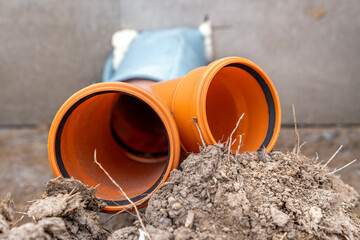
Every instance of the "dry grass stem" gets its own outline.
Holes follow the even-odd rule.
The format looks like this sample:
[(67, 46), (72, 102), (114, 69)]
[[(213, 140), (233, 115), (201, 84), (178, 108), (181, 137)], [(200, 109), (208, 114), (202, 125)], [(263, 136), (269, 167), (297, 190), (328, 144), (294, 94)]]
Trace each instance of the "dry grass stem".
[[(134, 207), (130, 206), (132, 207), (130, 207), (126, 207), (122, 210), (118, 212), (117, 213), (112, 215), (110, 218), (106, 220), (106, 224), (107, 223), (113, 219), (118, 215), (122, 214), (122, 213), (126, 212), (131, 214), (131, 213), (127, 211), (129, 210)], [(138, 205), (142, 205), (145, 202), (151, 197), (149, 196), (148, 196), (138, 203)], [(166, 182), (159, 187), (162, 187), (164, 185), (168, 184), (170, 182)]]
[(143, 230), (147, 236), (147, 238), (151, 240), (151, 237), (147, 231), (145, 226), (143, 222), (137, 207), (135, 204), (127, 195), (123, 190), (121, 187), (110, 175), (102, 166), (97, 160), (96, 153), (96, 148), (94, 151), (94, 161), (103, 171), (112, 182), (120, 191), (123, 196), (127, 199), (134, 208), (141, 226)]
[(342, 148), (343, 146), (342, 144), (337, 150), (330, 158), (323, 166), (322, 169), (324, 169), (333, 159)]
[(120, 211), (115, 214), (114, 214), (109, 218), (106, 220), (106, 224), (107, 223), (113, 219), (118, 215), (119, 215), (129, 209), (125, 208), (124, 209)]
[(243, 134), (242, 134), (240, 135), (239, 136), (239, 142), (237, 150), (237, 153), (239, 153), (241, 145), (242, 139)]
[(15, 211), (16, 213), (24, 215), (27, 215), (27, 213), (19, 211)]
[(305, 141), (299, 146), (299, 153), (301, 149), (306, 143), (307, 145), (307, 142)]
[(350, 240), (351, 239), (347, 236), (343, 234), (342, 234), (346, 240)]
[(340, 171), (349, 166), (358, 160), (356, 159), (354, 159), (354, 160), (350, 162), (338, 169), (336, 169), (333, 171), (328, 174), (335, 174), (335, 173)]
[[(113, 219), (118, 215), (122, 214), (122, 213), (126, 212), (133, 216), (134, 216), (136, 215), (129, 211), (129, 210), (133, 208), (133, 206), (129, 206), (127, 207), (126, 207), (120, 211), (114, 214), (112, 214), (112, 216), (106, 220), (106, 224), (107, 223)], [(150, 198), (149, 194), (148, 197), (145, 198), (137, 204), (138, 206), (143, 204), (145, 202)], [(119, 206), (115, 201), (111, 201), (116, 205)], [(165, 183), (160, 186), (162, 186), (168, 182), (165, 182)], [(140, 215), (142, 216), (141, 212)]]
[(198, 125), (197, 118), (195, 117), (193, 117), (193, 120), (197, 129), (198, 130), (201, 141), (204, 148), (206, 147), (206, 145), (201, 133), (200, 129)]
[(24, 217), (24, 215), (23, 215), (11, 226), (13, 227), (17, 225)]
[[(107, 223), (112, 220), (118, 215), (122, 214), (122, 213), (126, 212), (131, 214), (131, 213), (127, 211), (129, 210), (133, 207), (125, 207), (124, 209), (120, 211), (115, 214), (113, 214), (110, 218), (106, 220), (106, 224)], [(140, 205), (144, 202), (146, 201), (142, 201), (137, 205)]]
[(317, 162), (319, 158), (319, 156), (317, 152), (315, 152), (315, 156), (316, 154), (315, 159), (314, 161)]
[(229, 143), (229, 138), (228, 136), (227, 140), (224, 145), (225, 149), (228, 145)]
[(235, 140), (231, 143), (230, 148), (234, 145), (237, 140), (238, 139), (233, 139)]
[(241, 120), (243, 119), (245, 113), (243, 113), (240, 117), (236, 124), (236, 125), (229, 137), (229, 141), (230, 145), (228, 147), (228, 161), (230, 158), (230, 156), (232, 144), (231, 145), (232, 141), (232, 137), (235, 132), (237, 129)]
[(294, 121), (295, 137), (295, 147), (294, 145), (293, 153), (298, 155), (300, 150), (300, 145), (299, 147), (300, 142), (300, 138), (297, 126), (296, 116), (294, 104), (292, 104), (293, 115)]
[(287, 234), (287, 232), (285, 232), (281, 237), (279, 240), (281, 240), (285, 239), (285, 238)]

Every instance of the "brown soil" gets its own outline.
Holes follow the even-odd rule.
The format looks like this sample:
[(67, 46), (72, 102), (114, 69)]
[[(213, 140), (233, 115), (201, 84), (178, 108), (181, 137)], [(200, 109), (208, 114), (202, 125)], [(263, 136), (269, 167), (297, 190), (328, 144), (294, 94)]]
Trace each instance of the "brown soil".
[(42, 198), (34, 201), (27, 210), (27, 216), (33, 219), (33, 221), (16, 227), (14, 221), (14, 206), (7, 197), (0, 205), (0, 239), (18, 240), (19, 239), (29, 240), (36, 239), (107, 239), (107, 231), (100, 225), (99, 212), (104, 206), (104, 203), (94, 195), (96, 190), (92, 188), (89, 189), (80, 182), (72, 179), (66, 179), (60, 178), (49, 181), (45, 193)]
[[(353, 188), (345, 184), (334, 174), (330, 174), (327, 167), (323, 168), (319, 162), (301, 155), (287, 154), (275, 151), (269, 156), (263, 153), (248, 153), (240, 155), (228, 155), (224, 147), (218, 145), (209, 147), (199, 154), (193, 154), (181, 164), (181, 168), (173, 171), (170, 178), (151, 199), (144, 215), (147, 230), (154, 239), (305, 239), (360, 239), (360, 221), (354, 210), (359, 201), (359, 196)], [(26, 212), (31, 221), (25, 224), (15, 222), (20, 217), (15, 214), (12, 202), (8, 197), (0, 205), (0, 239), (106, 239), (110, 233), (103, 227), (106, 223), (99, 221), (99, 210), (103, 205), (94, 195), (94, 190), (88, 190), (77, 181), (59, 179), (50, 181), (45, 193), (40, 199), (33, 202)], [(110, 235), (108, 239), (139, 239), (139, 226), (136, 222), (135, 225), (115, 231)], [(344, 143), (344, 149), (331, 164), (337, 167), (343, 165), (342, 158), (348, 162), (352, 160), (346, 152), (353, 152), (351, 138), (347, 149)], [(321, 147), (314, 148), (325, 161), (337, 149), (338, 143), (331, 146), (332, 151), (326, 155)], [(342, 140), (344, 136), (354, 136), (360, 131), (352, 131), (352, 133), (330, 134), (334, 139)], [(351, 175), (355, 180), (357, 168), (356, 163), (341, 172), (354, 171)], [(329, 133), (313, 141), (320, 143), (328, 141)], [(18, 196), (16, 200), (23, 206), (27, 205), (25, 200)], [(312, 148), (314, 144), (305, 137), (309, 143), (304, 149)], [(7, 180), (0, 187), (9, 188)], [(284, 138), (285, 143), (293, 142), (292, 135), (288, 141)], [(5, 156), (6, 147), (0, 154)], [(11, 179), (16, 178), (13, 171)], [(1, 162), (0, 163), (13, 163), (13, 161)], [(9, 143), (2, 141), (3, 146)], [(131, 215), (127, 215), (130, 219), (134, 219)], [(36, 187), (37, 192), (42, 188)], [(22, 175), (16, 175), (18, 179)], [(8, 191), (0, 191), (4, 194)]]
[[(147, 229), (154, 239), (360, 239), (360, 218), (352, 212), (359, 201), (359, 195), (353, 188), (343, 183), (340, 178), (330, 173), (328, 168), (324, 167), (313, 159), (289, 153), (273, 152), (269, 156), (263, 153), (247, 153), (240, 155), (228, 155), (225, 148), (220, 145), (207, 147), (201, 154), (192, 154), (181, 165), (182, 170), (174, 170), (169, 180), (151, 198), (145, 214), (145, 220), (148, 224)], [(110, 239), (138, 239), (138, 226), (130, 228), (122, 229), (115, 232)]]
[[(24, 128), (18, 129), (0, 128), (0, 199), (4, 198), (10, 191), (16, 207), (20, 211), (25, 211), (28, 204), (28, 201), (39, 198), (42, 194), (47, 182), (53, 177), (49, 163), (47, 153), (47, 143), (48, 127), (44, 126), (40, 126), (37, 128)], [(302, 153), (307, 156), (314, 157), (316, 151), (321, 160), (327, 161), (340, 145), (344, 146), (333, 161), (328, 165), (331, 169), (340, 167), (344, 165), (360, 155), (360, 127), (339, 127), (325, 128), (299, 128), (301, 140), (308, 142), (302, 148)], [(349, 167), (337, 173), (345, 183), (350, 184), (360, 193), (360, 161), (357, 161)], [(101, 222), (105, 224), (108, 229), (117, 229), (126, 226), (130, 226), (135, 218), (130, 214), (122, 214), (118, 215), (110, 221), (106, 223), (105, 221), (113, 215), (100, 213)], [(282, 127), (275, 149), (284, 152), (291, 151), (294, 144), (294, 128)], [(24, 218), (19, 224), (24, 223), (27, 218)], [(358, 211), (360, 215), (360, 207)]]

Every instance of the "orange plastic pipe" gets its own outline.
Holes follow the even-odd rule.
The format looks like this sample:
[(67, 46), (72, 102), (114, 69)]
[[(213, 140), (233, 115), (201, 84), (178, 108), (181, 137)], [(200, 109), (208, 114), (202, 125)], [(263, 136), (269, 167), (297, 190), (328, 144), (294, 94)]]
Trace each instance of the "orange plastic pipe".
[(275, 88), (270, 79), (262, 69), (251, 61), (240, 57), (228, 57), (213, 62), (206, 67), (197, 68), (189, 73), (184, 77), (151, 85), (153, 94), (159, 97), (171, 109), (178, 128), (183, 149), (188, 152), (198, 152), (202, 141), (193, 119), (196, 118), (203, 138), (206, 144), (211, 145), (220, 141), (225, 142), (235, 128), (240, 117), (244, 112), (244, 116), (237, 129), (232, 136), (232, 140), (238, 139), (231, 148), (236, 151), (239, 146), (239, 136), (242, 135), (241, 139), (240, 152), (255, 151), (265, 147), (268, 153), (274, 146), (279, 134), (281, 123), (281, 111), (280, 102)]
[[(264, 147), (269, 151), (273, 148), (279, 133), (281, 120), (280, 103), (275, 89), (270, 79), (257, 65), (247, 59), (236, 57), (230, 57), (215, 61), (206, 67), (197, 68), (182, 78), (156, 83), (148, 81), (135, 81), (131, 84), (127, 83), (108, 82), (92, 85), (77, 92), (66, 101), (55, 116), (49, 134), (48, 150), (51, 167), (55, 176), (73, 177), (90, 186), (100, 186), (97, 195), (109, 204), (104, 208), (105, 212), (113, 213), (131, 206), (101, 170), (93, 161), (95, 148), (97, 152), (97, 159), (108, 172), (122, 187), (132, 201), (143, 206), (152, 193), (167, 179), (171, 170), (177, 167), (180, 154), (180, 140), (184, 151), (197, 152), (202, 142), (193, 118), (197, 119), (201, 134), (206, 144), (210, 145), (220, 141), (225, 142), (235, 127), (240, 116), (244, 113), (244, 117), (232, 137), (235, 139), (242, 135), (240, 151), (256, 151)], [(239, 146), (237, 141), (232, 147), (235, 151)]]
[[(109, 82), (91, 85), (72, 95), (62, 106), (57, 113), (50, 128), (48, 143), (48, 151), (51, 168), (55, 176), (73, 177), (90, 186), (98, 186), (97, 196), (106, 201), (108, 205), (102, 210), (105, 212), (114, 213), (127, 208), (131, 209), (131, 205), (108, 178), (94, 161), (94, 150), (97, 150), (97, 160), (120, 185), (135, 204), (146, 205), (146, 200), (168, 178), (170, 171), (177, 167), (180, 154), (180, 145), (179, 136), (175, 122), (168, 109), (159, 99), (140, 87), (126, 83)], [(119, 139), (114, 131), (112, 122), (118, 120), (122, 126), (129, 126), (124, 132), (123, 139)], [(145, 152), (151, 145), (156, 150), (162, 149), (165, 142), (166, 148), (161, 155), (150, 152)], [(138, 133), (134, 138), (136, 127), (147, 130), (143, 133)], [(139, 149), (132, 149), (137, 136), (138, 145)], [(121, 113), (126, 114), (125, 118), (121, 118)], [(118, 113), (119, 104), (122, 112)], [(148, 137), (143, 142), (142, 136)], [(139, 108), (134, 112), (134, 106)], [(149, 142), (149, 139), (154, 141), (154, 143)], [(160, 146), (156, 143), (161, 142)], [(154, 134), (157, 130), (158, 134)]]

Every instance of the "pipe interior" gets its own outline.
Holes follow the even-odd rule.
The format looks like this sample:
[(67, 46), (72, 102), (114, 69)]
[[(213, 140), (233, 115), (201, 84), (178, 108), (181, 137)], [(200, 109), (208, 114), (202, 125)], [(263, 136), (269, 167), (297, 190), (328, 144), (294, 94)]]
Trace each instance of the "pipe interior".
[[(232, 141), (237, 139), (232, 148), (235, 152), (240, 145), (240, 152), (251, 151), (257, 151), (261, 147), (267, 133), (269, 122), (269, 111), (267, 101), (264, 92), (256, 79), (248, 72), (238, 67), (231, 66), (227, 66), (218, 71), (212, 80), (207, 91), (206, 104), (206, 112), (207, 122), (212, 135), (216, 142), (226, 142), (235, 128), (240, 117), (244, 112), (244, 116), (237, 129), (232, 136)], [(241, 144), (239, 139), (239, 135), (242, 135)]]
[[(167, 167), (168, 161), (168, 136), (164, 124), (156, 112), (145, 102), (134, 96), (117, 92), (97, 94), (78, 105), (71, 113), (65, 123), (61, 136), (61, 158), (69, 175), (90, 186), (96, 186), (100, 184), (96, 195), (105, 200), (115, 201), (124, 200), (117, 188), (94, 162), (94, 149), (97, 153), (97, 160), (122, 188), (130, 198), (138, 197), (158, 183)], [(119, 139), (124, 143), (119, 145)], [(155, 154), (161, 152), (161, 157)]]
[(147, 157), (166, 157), (168, 154), (168, 142), (166, 130), (163, 123), (160, 118), (153, 109), (146, 104), (146, 103), (139, 99), (126, 94), (120, 94), (113, 107), (111, 118), (111, 127), (114, 137), (121, 146), (136, 155)]

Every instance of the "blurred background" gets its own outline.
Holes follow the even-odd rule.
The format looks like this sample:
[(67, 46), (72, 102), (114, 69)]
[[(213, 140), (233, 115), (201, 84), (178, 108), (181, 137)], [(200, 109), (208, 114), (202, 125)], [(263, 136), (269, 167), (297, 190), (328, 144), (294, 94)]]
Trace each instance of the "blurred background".
[[(294, 123), (291, 105), (295, 105), (301, 140), (307, 142), (302, 149), (304, 154), (312, 157), (318, 154), (320, 159), (326, 161), (343, 144), (343, 149), (331, 163), (330, 168), (339, 168), (360, 155), (360, 0), (318, 0), (289, 1), (271, 0), (172, 0), (133, 1), (129, 0), (31, 0), (0, 1), (0, 198), (11, 192), (19, 209), (24, 208), (27, 200), (35, 199), (43, 190), (46, 182), (53, 176), (47, 158), (47, 133), (53, 117), (66, 99), (81, 88), (100, 81), (104, 62), (111, 51), (111, 36), (115, 31), (128, 28), (144, 30), (185, 26), (198, 27), (203, 21), (205, 16), (209, 17), (213, 26), (213, 46), (216, 59), (228, 56), (241, 56), (254, 61), (267, 73), (274, 83), (281, 101), (283, 118), (280, 136), (275, 148), (284, 151), (291, 151), (294, 145)], [(360, 162), (356, 163), (337, 173), (360, 192)]]

